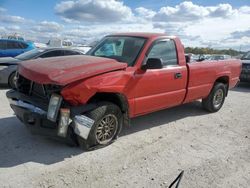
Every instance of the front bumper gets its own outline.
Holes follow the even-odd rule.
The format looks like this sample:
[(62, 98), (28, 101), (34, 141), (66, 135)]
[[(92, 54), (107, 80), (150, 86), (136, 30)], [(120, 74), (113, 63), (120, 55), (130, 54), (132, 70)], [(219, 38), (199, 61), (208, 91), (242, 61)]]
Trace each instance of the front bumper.
[(47, 119), (47, 114), (48, 104), (44, 104), (44, 101), (35, 100), (31, 97), (22, 94), (14, 90), (11, 90), (6, 93), (7, 98), (9, 99), (10, 105), (18, 119), (26, 125), (26, 126), (33, 134), (37, 134), (65, 141), (69, 143), (76, 142), (76, 134), (83, 137), (82, 135), (79, 135), (79, 129), (80, 124), (75, 122), (75, 117), (80, 116), (85, 112), (95, 107), (94, 105), (86, 105), (81, 108), (79, 107), (69, 107), (71, 113), (70, 116), (71, 121), (69, 123), (67, 131), (66, 137), (62, 137), (58, 136), (59, 128), (59, 116), (55, 122)]
[(35, 111), (31, 108), (27, 108), (23, 106), (18, 105), (21, 104), (19, 100), (16, 104), (12, 103), (10, 105), (18, 119), (22, 122), (30, 129), (32, 133), (40, 134), (48, 136), (56, 136), (57, 132), (57, 126), (56, 122), (52, 122), (46, 119), (46, 113), (39, 113), (39, 111)]
[(67, 136), (65, 137), (59, 137), (58, 134), (58, 124), (47, 119), (46, 112), (39, 108), (24, 102), (20, 101), (14, 101), (10, 99), (10, 105), (17, 117), (29, 130), (32, 134), (35, 134), (40, 135), (58, 140), (71, 145), (75, 145), (77, 143), (73, 131), (72, 126), (68, 126)]

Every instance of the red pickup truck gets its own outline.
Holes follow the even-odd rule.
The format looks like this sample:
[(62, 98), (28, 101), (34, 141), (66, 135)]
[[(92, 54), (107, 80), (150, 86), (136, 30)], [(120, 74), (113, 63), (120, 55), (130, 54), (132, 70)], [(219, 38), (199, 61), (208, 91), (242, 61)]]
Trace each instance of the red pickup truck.
[(16, 88), (7, 92), (10, 104), (16, 115), (32, 132), (49, 136), (55, 137), (74, 142), (86, 148), (110, 144), (120, 132), (123, 125), (128, 125), (130, 118), (201, 99), (203, 107), (210, 112), (216, 112), (221, 108), (229, 89), (237, 84), (241, 70), (241, 62), (237, 60), (207, 61), (189, 63), (185, 57), (184, 48), (179, 38), (163, 34), (147, 33), (123, 33), (107, 36), (85, 55), (40, 59), (28, 61), (21, 64), (18, 69)]

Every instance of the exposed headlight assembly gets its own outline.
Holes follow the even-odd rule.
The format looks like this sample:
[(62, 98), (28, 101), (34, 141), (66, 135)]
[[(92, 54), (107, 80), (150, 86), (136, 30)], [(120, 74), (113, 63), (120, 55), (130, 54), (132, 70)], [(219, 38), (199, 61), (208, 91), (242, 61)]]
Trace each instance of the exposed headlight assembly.
[(48, 119), (54, 122), (57, 120), (57, 116), (59, 111), (60, 105), (61, 107), (62, 97), (60, 95), (56, 94), (52, 94), (51, 99), (50, 97), (49, 107), (48, 105), (47, 119)]
[(68, 127), (70, 123), (70, 110), (66, 108), (61, 108), (60, 111), (60, 115), (58, 129), (57, 135), (62, 137), (66, 137), (67, 135)]

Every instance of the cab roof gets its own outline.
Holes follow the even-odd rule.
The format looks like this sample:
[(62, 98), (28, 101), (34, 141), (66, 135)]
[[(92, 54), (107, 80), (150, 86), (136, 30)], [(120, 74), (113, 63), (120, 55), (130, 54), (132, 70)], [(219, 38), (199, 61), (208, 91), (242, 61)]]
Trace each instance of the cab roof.
[(127, 36), (136, 37), (151, 38), (159, 37), (164, 36), (168, 36), (164, 33), (153, 33), (137, 32), (130, 32), (126, 33), (115, 33), (107, 36)]

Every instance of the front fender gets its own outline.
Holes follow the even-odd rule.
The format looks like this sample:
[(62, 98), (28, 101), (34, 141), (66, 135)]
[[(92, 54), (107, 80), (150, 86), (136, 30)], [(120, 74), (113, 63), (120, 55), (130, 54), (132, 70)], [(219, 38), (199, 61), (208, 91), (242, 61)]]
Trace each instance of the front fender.
[(97, 93), (102, 93), (100, 92), (109, 93), (120, 93), (126, 95), (127, 91), (125, 88), (129, 85), (128, 84), (130, 78), (129, 74), (125, 74), (126, 71), (114, 71), (116, 72), (111, 72), (104, 74), (96, 76), (83, 80), (78, 81), (68, 85), (61, 92), (61, 94), (66, 101), (73, 105), (79, 105), (87, 103), (89, 99)]
[(71, 104), (71, 105), (76, 106), (87, 103), (88, 100), (96, 93), (96, 89), (90, 87), (83, 82), (82, 81), (78, 81), (78, 82), (70, 84), (64, 88), (61, 92), (61, 94), (65, 100)]

